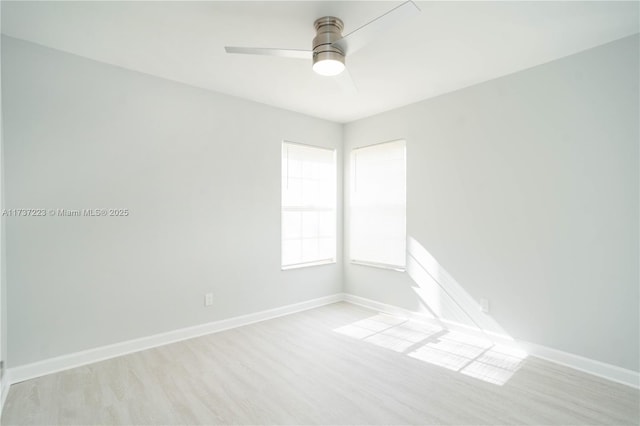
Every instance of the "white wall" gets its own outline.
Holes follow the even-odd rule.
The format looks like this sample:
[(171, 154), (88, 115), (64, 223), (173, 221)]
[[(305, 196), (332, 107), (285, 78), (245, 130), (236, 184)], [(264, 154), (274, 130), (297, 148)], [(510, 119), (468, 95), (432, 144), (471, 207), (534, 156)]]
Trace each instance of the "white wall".
[[(127, 218), (51, 217), (11, 218), (7, 224), (9, 367), (13, 367), (67, 353), (328, 295), (342, 291), (342, 264), (286, 271), (280, 271), (280, 146), (282, 139), (336, 148), (341, 142), (342, 126), (121, 69), (10, 38), (3, 38), (2, 60), (6, 173), (6, 203), (8, 208), (128, 208), (131, 213)], [(204, 308), (204, 293), (214, 292), (214, 307)]]
[[(640, 186), (638, 172), (638, 37), (629, 38), (542, 66), (343, 126), (131, 72), (6, 37), (2, 41), (6, 207), (69, 209), (123, 207), (132, 211), (128, 218), (11, 218), (7, 224), (9, 367), (13, 367), (62, 354), (332, 294), (344, 290), (354, 294), (490, 330), (638, 371), (638, 228)], [(342, 264), (281, 272), (279, 268), (280, 238), (280, 143), (281, 139), (337, 147), (344, 137), (345, 149), (404, 137), (408, 151), (408, 234), (411, 239), (408, 274)], [(475, 302), (483, 296), (491, 300), (491, 318), (479, 313)], [(214, 291), (215, 307), (203, 308), (203, 293)]]
[[(0, 360), (4, 363), (7, 353), (6, 348), (7, 328), (6, 313), (7, 315), (6, 304), (6, 253), (5, 246), (6, 242), (5, 237), (5, 218), (0, 215)], [(2, 68), (0, 59), (0, 213), (5, 205), (4, 195), (5, 193), (4, 186), (4, 147), (2, 101), (2, 86), (1, 82)], [(2, 410), (3, 401), (2, 394), (6, 378), (4, 369), (7, 365), (3, 364), (2, 369), (0, 369), (0, 413)], [(0, 6), (0, 23), (1, 21), (1, 12), (2, 8)]]
[[(346, 292), (364, 297), (494, 331), (506, 331), (510, 336), (637, 371), (639, 367), (639, 252), (638, 248), (639, 192), (639, 133), (638, 36), (634, 36), (538, 67), (346, 125), (345, 130), (345, 160), (351, 148), (403, 137), (407, 141), (408, 193), (407, 234), (411, 238), (409, 274), (345, 264)], [(489, 298), (491, 305), (490, 318), (478, 312), (478, 298)], [(345, 184), (348, 189), (349, 161), (345, 161)]]

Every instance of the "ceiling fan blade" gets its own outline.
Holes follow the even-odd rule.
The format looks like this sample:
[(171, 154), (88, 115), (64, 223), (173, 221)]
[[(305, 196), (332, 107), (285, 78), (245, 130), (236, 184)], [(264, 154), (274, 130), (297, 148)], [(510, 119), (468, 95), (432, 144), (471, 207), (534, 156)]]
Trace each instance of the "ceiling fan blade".
[(338, 48), (348, 56), (363, 47), (386, 30), (392, 27), (401, 25), (407, 19), (420, 13), (420, 10), (414, 2), (409, 0), (353, 31), (331, 45)]
[(309, 50), (283, 49), (275, 48), (261, 48), (243, 47), (225, 46), (226, 53), (238, 54), (242, 54), (263, 55), (289, 58), (304, 59), (312, 59), (313, 55), (313, 52)]
[(358, 91), (357, 87), (347, 67), (340, 74), (332, 78), (335, 82), (345, 94), (356, 95)]

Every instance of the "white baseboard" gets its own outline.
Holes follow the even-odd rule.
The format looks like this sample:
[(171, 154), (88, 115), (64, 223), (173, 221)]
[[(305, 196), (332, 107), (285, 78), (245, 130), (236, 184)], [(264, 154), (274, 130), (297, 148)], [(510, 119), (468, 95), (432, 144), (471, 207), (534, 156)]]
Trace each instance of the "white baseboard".
[(11, 384), (69, 369), (144, 350), (204, 335), (218, 332), (342, 301), (357, 305), (376, 311), (434, 323), (448, 329), (476, 335), (480, 334), (502, 344), (516, 344), (530, 355), (572, 368), (619, 383), (640, 389), (640, 373), (540, 345), (512, 339), (497, 334), (485, 333), (460, 324), (440, 320), (423, 313), (414, 312), (406, 309), (350, 294), (340, 293), (307, 301), (249, 314), (127, 341), (52, 358), (34, 363), (7, 369), (1, 385), (0, 414)]
[(640, 390), (640, 373), (613, 365), (559, 350), (544, 346), (524, 341), (518, 341), (521, 347), (531, 355), (535, 357), (549, 361), (591, 374), (605, 379), (635, 388)]
[(492, 333), (487, 333), (477, 329), (472, 329), (464, 325), (438, 319), (423, 313), (414, 312), (406, 309), (350, 294), (344, 294), (344, 301), (380, 312), (428, 322), (439, 325), (447, 329), (479, 335), (490, 338), (497, 343), (506, 344), (514, 344), (532, 356), (562, 365), (621, 384), (640, 389), (640, 373), (602, 362), (548, 347)]
[(344, 300), (343, 293), (332, 295), (254, 313), (221, 320), (195, 326), (131, 340), (52, 358), (33, 363), (7, 369), (8, 384), (12, 384), (61, 371), (148, 349), (180, 341), (226, 330), (282, 316), (314, 308)]

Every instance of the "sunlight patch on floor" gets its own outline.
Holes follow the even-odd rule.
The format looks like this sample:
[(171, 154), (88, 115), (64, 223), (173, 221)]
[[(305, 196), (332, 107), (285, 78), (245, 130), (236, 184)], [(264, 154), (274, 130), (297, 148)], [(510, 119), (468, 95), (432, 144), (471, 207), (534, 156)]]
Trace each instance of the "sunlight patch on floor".
[(385, 314), (380, 314), (337, 328), (334, 332), (403, 354), (414, 359), (451, 370), (492, 384), (501, 385), (507, 382), (522, 365), (527, 356), (525, 352), (516, 348), (497, 344), (487, 338), (460, 332), (447, 330), (440, 326)]
[(359, 339), (363, 339), (389, 329), (406, 321), (406, 320), (383, 314), (378, 314), (378, 315), (355, 322), (334, 330), (335, 332)]
[(506, 347), (494, 346), (460, 371), (463, 374), (494, 384), (501, 385), (507, 382), (522, 365), (527, 355), (521, 351), (516, 351)]

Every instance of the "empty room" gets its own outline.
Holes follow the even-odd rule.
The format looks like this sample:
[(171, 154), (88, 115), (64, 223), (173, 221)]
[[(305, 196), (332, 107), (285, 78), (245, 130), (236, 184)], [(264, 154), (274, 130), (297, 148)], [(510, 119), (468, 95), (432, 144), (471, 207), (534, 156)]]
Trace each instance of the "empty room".
[(18, 425), (639, 425), (640, 417), (640, 1), (259, 1), (1, 1), (1, 103), (0, 424)]

